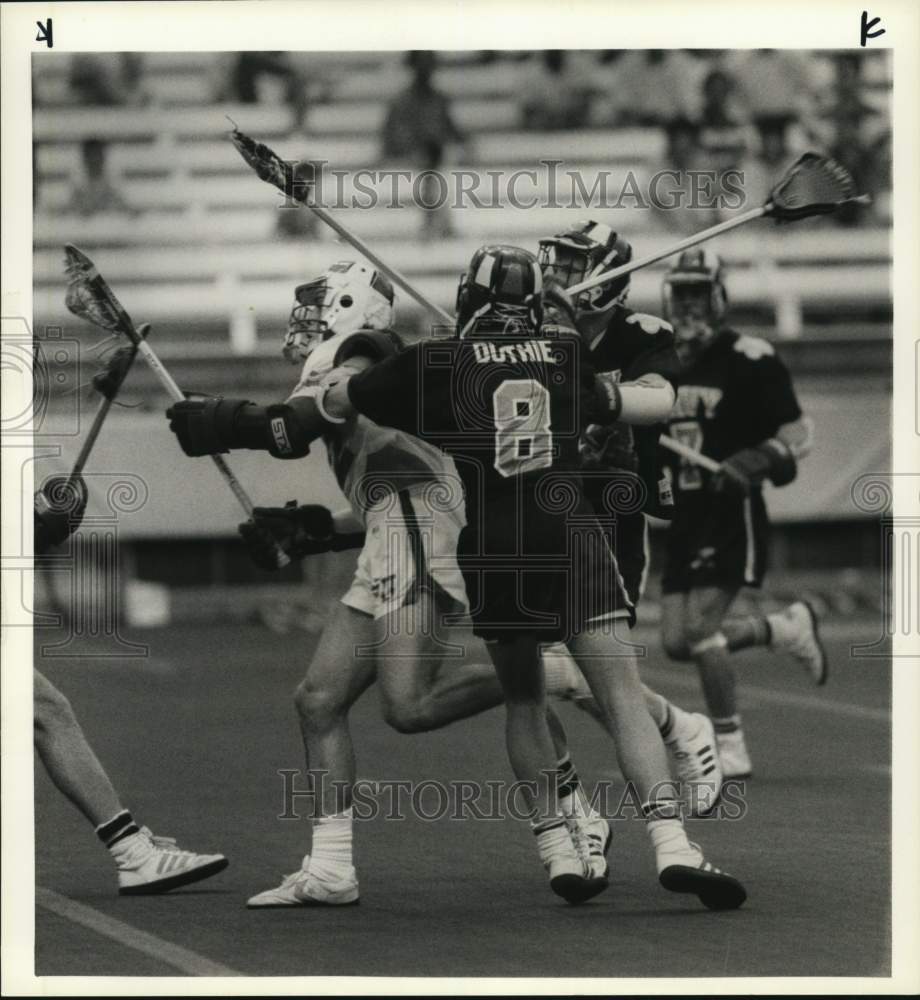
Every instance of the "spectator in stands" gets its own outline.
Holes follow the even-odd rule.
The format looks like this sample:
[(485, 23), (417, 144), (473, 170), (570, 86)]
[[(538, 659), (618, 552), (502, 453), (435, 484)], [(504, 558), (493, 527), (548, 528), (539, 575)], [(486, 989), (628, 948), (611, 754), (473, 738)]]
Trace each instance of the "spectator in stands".
[(79, 104), (106, 106), (141, 106), (150, 102), (150, 95), (145, 86), (143, 76), (143, 57), (137, 53), (76, 53), (71, 58), (69, 73), (69, 85), (74, 101)]
[(673, 120), (697, 119), (700, 109), (700, 83), (707, 67), (683, 50), (627, 50), (613, 62), (604, 86), (607, 113), (599, 115), (600, 119), (617, 125), (666, 126)]
[(570, 54), (562, 50), (545, 50), (524, 66), (519, 86), (519, 103), (522, 126), (527, 129), (547, 131), (578, 128), (588, 121), (591, 95), (596, 86)]
[(274, 81), (281, 86), (281, 99), (291, 108), (296, 124), (305, 127), (314, 82), (296, 66), (288, 52), (253, 51), (233, 54), (225, 68), (226, 78), (218, 90), (217, 99), (247, 104), (263, 103), (272, 98), (267, 93), (267, 87)]
[(759, 127), (763, 120), (773, 137), (776, 133), (776, 124), (779, 119), (808, 121), (814, 115), (816, 90), (814, 77), (810, 70), (808, 54), (790, 50), (756, 49), (752, 50), (734, 50), (726, 57), (725, 68), (736, 81), (738, 101), (746, 108), (748, 117)]
[(102, 140), (93, 138), (84, 141), (81, 146), (83, 177), (75, 186), (72, 194), (71, 209), (78, 214), (85, 216), (106, 212), (123, 212), (135, 214), (135, 210), (128, 203), (110, 178), (107, 168), (107, 144)]
[[(447, 145), (453, 142), (467, 147), (467, 138), (456, 125), (451, 113), (449, 99), (433, 85), (432, 79), (436, 64), (436, 53), (422, 50), (408, 52), (406, 61), (412, 75), (410, 85), (394, 97), (388, 107), (381, 133), (382, 157), (386, 161), (418, 167), (426, 171), (436, 171), (443, 165)], [(424, 208), (422, 235), (425, 239), (449, 236), (452, 231), (449, 202), (438, 208)], [(428, 173), (420, 193), (420, 200), (426, 205), (434, 205), (439, 198), (438, 181)]]
[[(275, 231), (277, 236), (283, 239), (300, 239), (316, 235), (319, 230), (319, 220), (314, 213), (303, 205), (295, 206), (284, 205), (279, 211)], [(301, 160), (294, 166), (294, 175), (297, 196), (314, 186), (322, 168), (322, 164), (307, 160)]]
[[(890, 131), (884, 117), (866, 103), (861, 73), (863, 64), (861, 56), (848, 53), (838, 53), (834, 61), (836, 78), (833, 101), (825, 111), (825, 130), (830, 154), (852, 173), (858, 190), (873, 195), (890, 188), (891, 183), (889, 166), (886, 160), (886, 151), (890, 143)], [(839, 225), (852, 226), (861, 224), (872, 218), (874, 207), (852, 203), (833, 215), (833, 222)]]
[(699, 143), (699, 126), (689, 118), (679, 117), (669, 122), (666, 128), (667, 146), (663, 167), (674, 174), (663, 175), (655, 190), (657, 201), (653, 208), (659, 221), (668, 229), (683, 233), (693, 233), (706, 224), (700, 221), (700, 211), (693, 206), (697, 197), (694, 191), (694, 180), (691, 172), (704, 169), (703, 155)]

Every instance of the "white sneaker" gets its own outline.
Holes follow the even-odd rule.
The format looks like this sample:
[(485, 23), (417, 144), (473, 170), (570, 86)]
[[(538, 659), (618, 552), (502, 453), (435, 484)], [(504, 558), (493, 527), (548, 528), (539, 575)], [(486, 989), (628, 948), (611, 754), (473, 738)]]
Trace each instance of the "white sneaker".
[(125, 837), (114, 845), (111, 850), (117, 866), (119, 893), (123, 895), (156, 894), (160, 893), (207, 878), (225, 869), (230, 862), (221, 854), (201, 855), (180, 849), (172, 838), (154, 836), (148, 828), (142, 827), (139, 832)]
[(577, 816), (568, 816), (567, 822), (573, 843), (579, 856), (586, 865), (591, 878), (608, 878), (609, 868), (606, 858), (612, 839), (612, 834), (609, 822), (600, 816), (585, 817)]
[(715, 867), (705, 860), (698, 845), (681, 838), (668, 850), (668, 845), (656, 852), (656, 861), (659, 873), (659, 882), (667, 891), (695, 894), (709, 910), (723, 910), (739, 908), (747, 898), (746, 891), (739, 880)]
[(771, 648), (777, 651), (788, 653), (804, 668), (815, 684), (819, 686), (827, 682), (828, 666), (826, 652), (820, 638), (817, 615), (812, 605), (807, 601), (797, 601), (781, 611), (767, 616), (772, 631)]
[(552, 891), (574, 905), (584, 902), (606, 889), (609, 884), (606, 877), (594, 875), (588, 861), (588, 849), (583, 832), (567, 817), (564, 824), (547, 831), (538, 837), (538, 848), (545, 868), (549, 874)]
[(311, 875), (309, 869), (309, 855), (303, 860), (307, 868), (302, 868), (284, 878), (279, 886), (256, 894), (247, 901), (247, 908), (272, 908), (298, 906), (336, 906), (357, 904), (359, 900), (358, 883), (354, 868), (350, 868), (343, 878), (333, 882), (319, 879)]
[(703, 816), (712, 811), (720, 797), (723, 777), (713, 724), (709, 718), (701, 713), (691, 713), (681, 712), (673, 727), (671, 736), (664, 741), (680, 786), (681, 797), (690, 816)]
[(750, 777), (752, 773), (752, 763), (747, 749), (742, 730), (739, 729), (731, 733), (716, 733), (716, 742), (723, 779), (737, 779)]

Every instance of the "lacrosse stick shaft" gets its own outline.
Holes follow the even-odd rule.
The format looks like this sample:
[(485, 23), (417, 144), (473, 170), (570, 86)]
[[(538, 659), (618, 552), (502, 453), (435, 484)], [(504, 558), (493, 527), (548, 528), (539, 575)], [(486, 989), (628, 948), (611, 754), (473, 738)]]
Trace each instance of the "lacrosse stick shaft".
[(719, 472), (721, 468), (720, 463), (709, 457), (666, 435), (661, 435), (659, 441), (662, 446), (694, 464), (711, 472)]
[[(173, 401), (179, 402), (185, 400), (185, 395), (153, 350), (146, 341), (141, 340), (137, 343), (138, 351), (157, 377)], [(253, 504), (248, 495), (228, 465), (220, 455), (211, 455), (212, 461), (231, 489), (240, 505), (249, 517), (253, 518)]]
[(299, 201), (367, 259), (395, 285), (400, 288), (420, 305), (446, 325), (454, 326), (454, 317), (430, 300), (419, 291), (398, 271), (388, 265), (368, 247), (364, 241), (352, 233), (325, 209), (311, 204), (305, 200)]
[(71, 479), (75, 478), (81, 474), (100, 432), (112, 403), (112, 399), (104, 398), (100, 403), (89, 430), (79, 452), (70, 474)]
[(624, 276), (710, 239), (768, 214), (768, 206), (762, 206), (710, 227), (680, 241), (667, 249), (635, 260), (606, 272), (594, 276), (566, 289), (569, 295), (574, 295)]

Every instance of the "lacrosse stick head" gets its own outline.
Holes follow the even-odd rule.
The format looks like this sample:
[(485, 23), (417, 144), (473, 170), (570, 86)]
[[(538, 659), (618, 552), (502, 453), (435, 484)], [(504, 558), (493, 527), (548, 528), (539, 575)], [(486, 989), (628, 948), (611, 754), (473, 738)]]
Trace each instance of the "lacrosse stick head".
[(103, 329), (126, 335), (136, 344), (140, 339), (127, 313), (115, 297), (89, 257), (73, 245), (66, 245), (65, 250), (65, 271), (69, 280), (65, 296), (65, 305), (71, 313)]
[(275, 186), (287, 196), (297, 201), (305, 201), (313, 186), (314, 171), (306, 169), (298, 170), (298, 164), (292, 161), (285, 161), (268, 146), (255, 140), (234, 126), (230, 134), (230, 139), (244, 160), (262, 180)]
[(811, 216), (831, 213), (853, 201), (867, 202), (867, 196), (857, 196), (854, 180), (847, 170), (832, 158), (809, 152), (802, 155), (789, 169), (772, 190), (766, 206), (766, 214), (780, 221), (793, 221)]
[(109, 401), (113, 401), (118, 393), (125, 379), (137, 353), (137, 345), (131, 344), (117, 349), (109, 355), (103, 368), (92, 377), (92, 385), (97, 392)]

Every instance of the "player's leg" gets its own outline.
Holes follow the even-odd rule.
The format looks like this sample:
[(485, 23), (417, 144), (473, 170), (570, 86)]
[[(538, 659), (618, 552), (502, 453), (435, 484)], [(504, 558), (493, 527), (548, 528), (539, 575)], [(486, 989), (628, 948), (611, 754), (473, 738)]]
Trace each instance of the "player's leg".
[(560, 807), (556, 768), (556, 752), (547, 721), (544, 681), (538, 646), (534, 635), (523, 635), (515, 639), (489, 644), (489, 651), (503, 691), (506, 711), (506, 745), (510, 763), (516, 777), (522, 784), (522, 793), (532, 817), (532, 826), (541, 860), (548, 871), (553, 891), (572, 902), (582, 902), (606, 888), (606, 877), (590, 877), (585, 861), (576, 853), (567, 821)]
[(660, 883), (671, 891), (695, 893), (707, 907), (717, 909), (739, 907), (747, 896), (739, 882), (706, 862), (699, 848), (689, 842), (684, 829), (675, 784), (671, 781), (662, 739), (648, 711), (635, 657), (613, 637), (609, 629), (588, 628), (571, 640), (570, 646), (605, 717), (608, 730), (614, 741), (621, 770), (640, 799), (648, 833), (655, 853)]
[(375, 679), (372, 617), (344, 603), (337, 603), (325, 627), (305, 675), (295, 691), (295, 704), (299, 719), (308, 774), (308, 784), (315, 796), (311, 849), (304, 857), (299, 870), (285, 877), (280, 884), (248, 899), (250, 909), (307, 905), (347, 905), (358, 901), (358, 885), (353, 860), (352, 790), (356, 776), (355, 755), (347, 718), (350, 708)]
[(107, 774), (89, 744), (67, 698), (38, 670), (34, 670), (34, 745), (51, 779), (60, 792), (97, 828), (126, 812)]
[(741, 778), (751, 774), (751, 762), (744, 738), (737, 698), (736, 674), (731, 661), (731, 654), (722, 627), (722, 622), (737, 593), (736, 587), (712, 585), (692, 589), (688, 595), (685, 634), (698, 670), (704, 695), (715, 729), (717, 744), (724, 778)]
[(155, 837), (144, 827), (140, 827), (122, 803), (107, 774), (89, 744), (67, 698), (39, 671), (34, 670), (34, 746), (56, 788), (94, 825), (98, 837), (112, 855), (118, 870), (119, 890), (121, 894), (159, 893), (209, 877), (227, 866), (227, 859), (221, 855), (200, 855), (178, 849), (174, 841)]
[[(483, 643), (472, 637), (445, 639), (440, 623), (441, 615), (434, 595), (427, 589), (422, 589), (413, 602), (396, 608), (375, 622), (375, 644), (378, 662), (378, 676), (384, 719), (399, 732), (414, 733), (430, 731), (497, 706), (503, 701), (502, 689)], [(462, 647), (462, 657), (452, 655), (458, 645)]]

